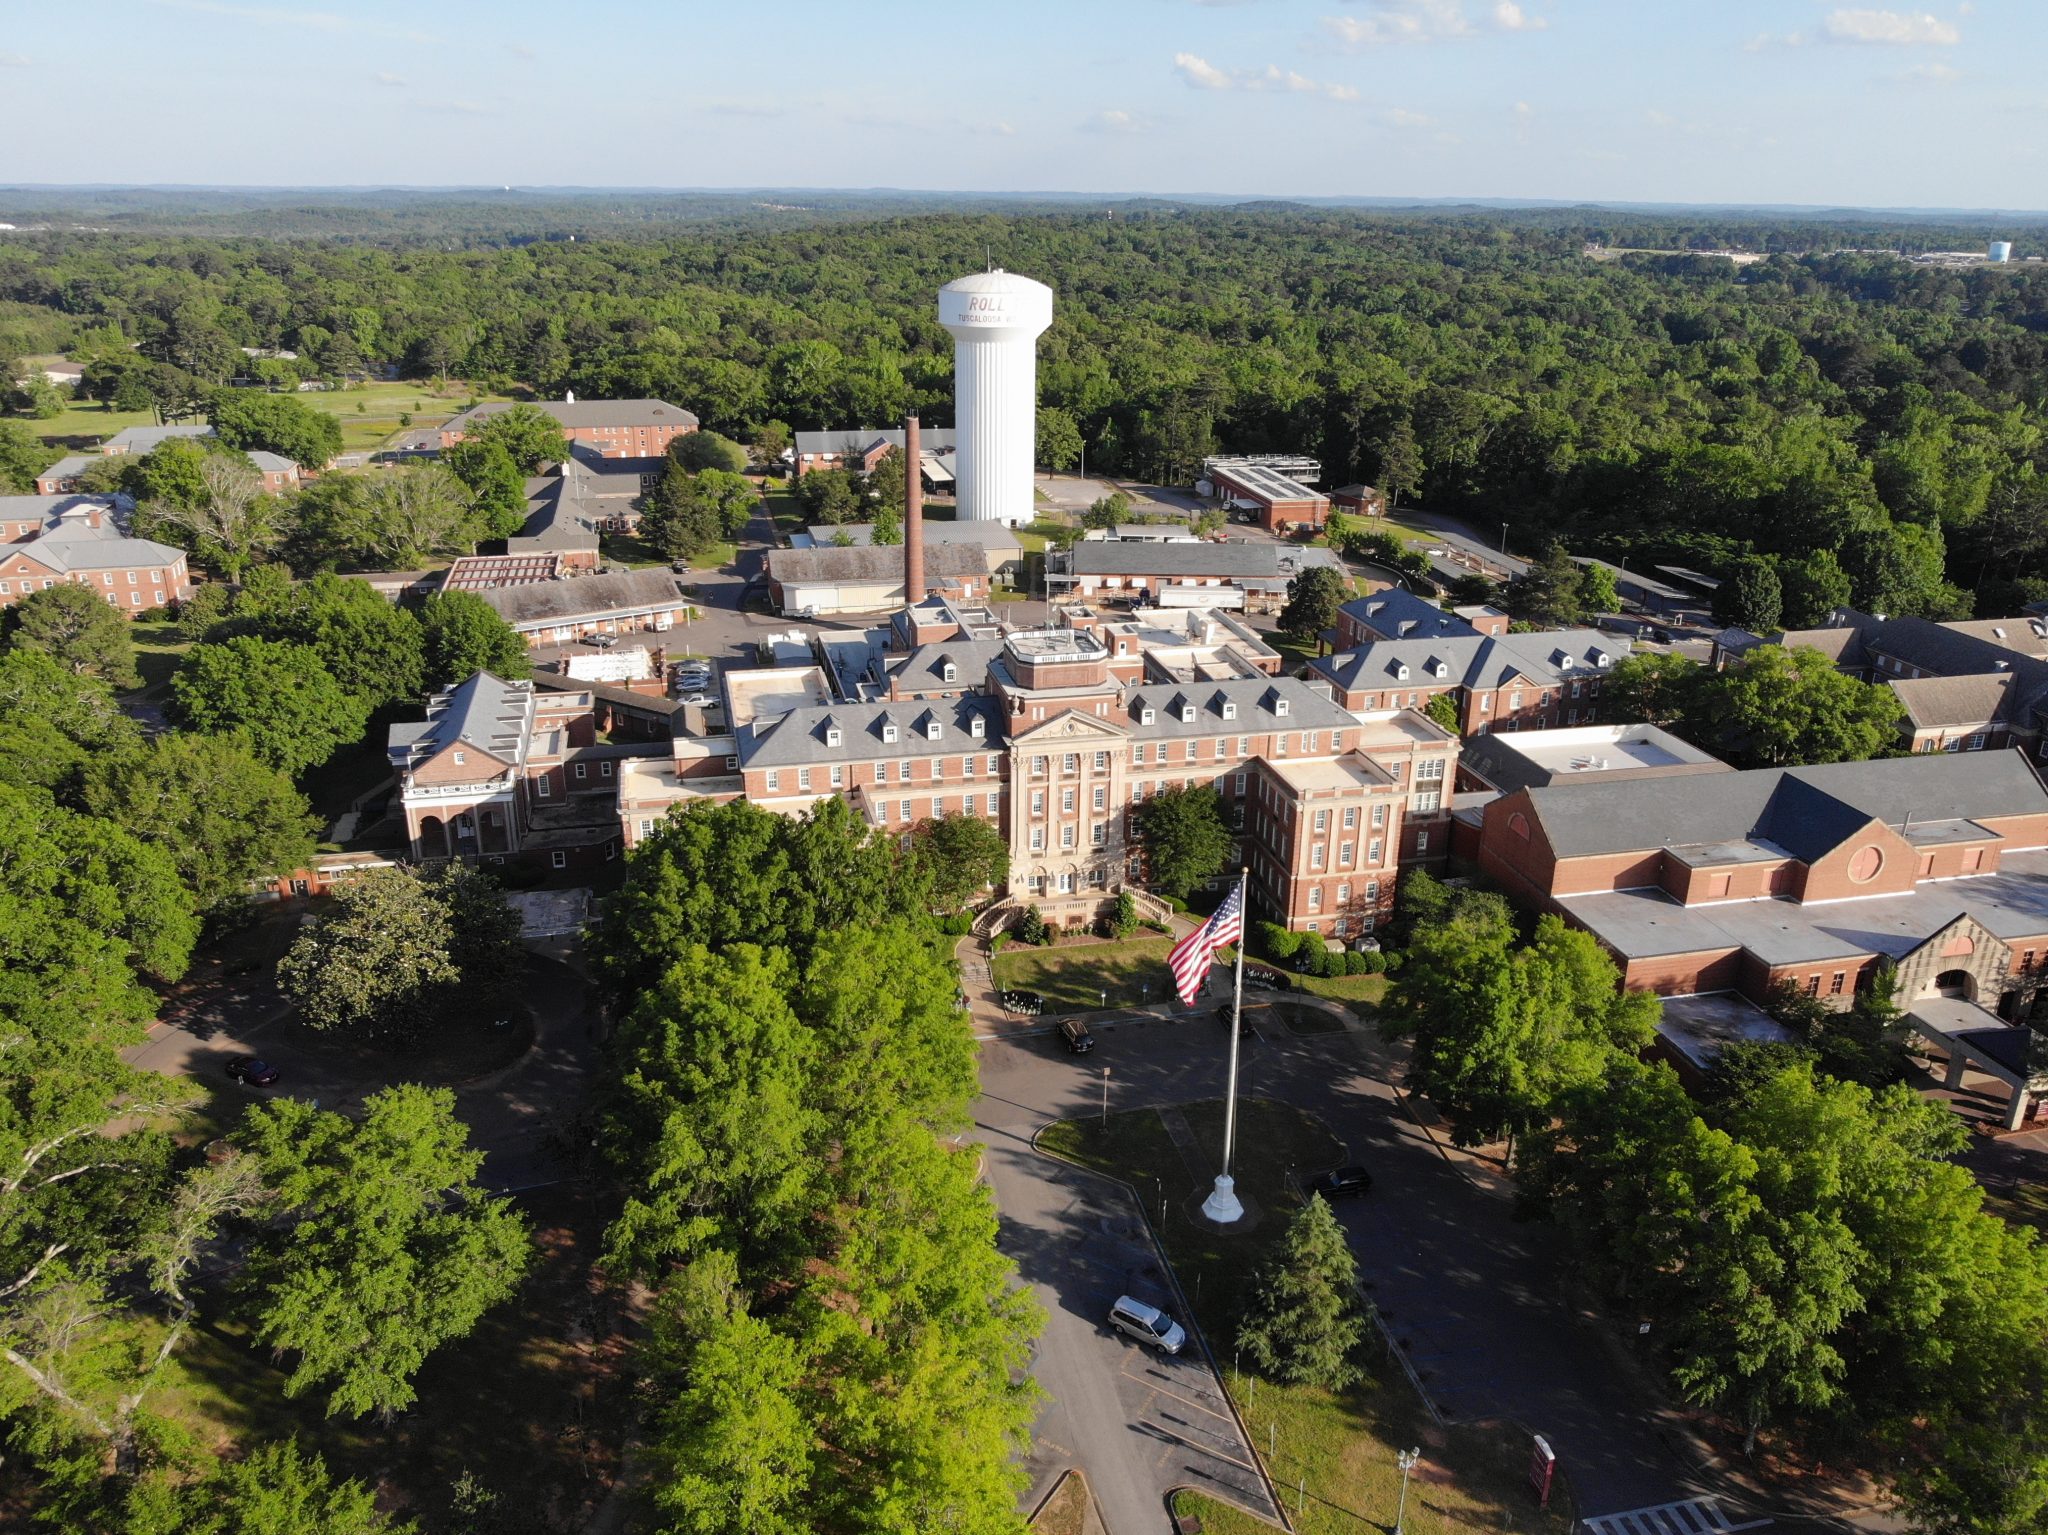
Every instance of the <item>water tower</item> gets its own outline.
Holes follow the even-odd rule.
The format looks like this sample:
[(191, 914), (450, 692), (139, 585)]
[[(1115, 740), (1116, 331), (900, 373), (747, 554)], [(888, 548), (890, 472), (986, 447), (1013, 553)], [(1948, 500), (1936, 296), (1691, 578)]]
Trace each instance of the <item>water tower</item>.
[(959, 521), (998, 521), (1014, 527), (1032, 521), (1036, 415), (1036, 339), (1051, 324), (1053, 291), (1039, 282), (997, 269), (957, 279), (939, 290), (939, 321), (955, 338), (956, 469)]
[(1994, 263), (2004, 263), (2009, 261), (2011, 256), (2011, 242), (2002, 240), (1995, 240), (1988, 243), (1987, 257), (1988, 261)]

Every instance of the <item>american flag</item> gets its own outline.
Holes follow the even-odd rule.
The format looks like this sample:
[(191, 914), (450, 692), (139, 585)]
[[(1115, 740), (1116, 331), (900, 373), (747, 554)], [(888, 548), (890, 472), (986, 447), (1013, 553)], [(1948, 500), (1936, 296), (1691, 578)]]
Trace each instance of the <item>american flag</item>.
[(1217, 948), (1241, 940), (1243, 929), (1242, 896), (1244, 887), (1239, 881), (1208, 921), (1181, 941), (1170, 953), (1168, 962), (1181, 1000), (1189, 1005), (1193, 1002)]

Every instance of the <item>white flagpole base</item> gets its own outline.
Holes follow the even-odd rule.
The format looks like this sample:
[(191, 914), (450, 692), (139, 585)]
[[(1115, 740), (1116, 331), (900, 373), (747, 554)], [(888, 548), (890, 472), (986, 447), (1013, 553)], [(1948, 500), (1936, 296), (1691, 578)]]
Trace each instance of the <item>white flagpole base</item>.
[(1216, 1177), (1214, 1189), (1202, 1206), (1202, 1213), (1210, 1221), (1219, 1225), (1230, 1225), (1242, 1219), (1245, 1212), (1234, 1192), (1234, 1179), (1226, 1173)]

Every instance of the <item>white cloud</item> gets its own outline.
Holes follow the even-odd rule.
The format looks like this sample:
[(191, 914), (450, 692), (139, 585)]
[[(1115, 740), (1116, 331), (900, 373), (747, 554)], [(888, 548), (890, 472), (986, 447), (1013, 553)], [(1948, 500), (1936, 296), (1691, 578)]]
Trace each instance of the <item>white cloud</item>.
[(1962, 77), (1962, 71), (1953, 66), (1937, 62), (1931, 62), (1914, 66), (1903, 72), (1903, 79), (1911, 81), (1928, 81), (1940, 84), (1951, 83)]
[(439, 39), (429, 34), (406, 28), (393, 27), (359, 17), (323, 11), (293, 9), (286, 7), (231, 4), (223, 0), (149, 0), (153, 4), (165, 8), (199, 14), (218, 16), (259, 26), (289, 27), (332, 35), (352, 34), (382, 37), (419, 44), (437, 43)]
[(1421, 43), (1470, 35), (1472, 28), (1464, 13), (1462, 0), (1369, 0), (1369, 13), (1363, 16), (1327, 16), (1321, 19), (1324, 30), (1347, 48), (1365, 48), (1386, 45)]
[(1546, 29), (1549, 21), (1543, 17), (1529, 15), (1516, 0), (1499, 0), (1493, 11), (1494, 26), (1503, 31), (1532, 31)]
[(1389, 109), (1381, 115), (1384, 122), (1389, 126), (1399, 129), (1424, 129), (1434, 125), (1434, 119), (1426, 115), (1398, 107)]
[(1134, 134), (1143, 131), (1144, 124), (1137, 116), (1125, 109), (1105, 109), (1089, 117), (1082, 122), (1081, 127), (1086, 131), (1115, 134)]
[(405, 87), (408, 83), (406, 79), (394, 73), (379, 70), (374, 77), (378, 84), (389, 87)]
[(1960, 41), (1960, 30), (1953, 24), (1928, 13), (1908, 13), (1869, 9), (1841, 9), (1829, 13), (1822, 25), (1823, 35), (1830, 41), (1850, 43), (1901, 46), (1952, 46)]
[(1256, 92), (1277, 92), (1317, 95), (1340, 101), (1357, 100), (1359, 94), (1355, 88), (1343, 84), (1320, 81), (1270, 63), (1262, 70), (1245, 69), (1233, 72), (1225, 70), (1192, 53), (1180, 52), (1174, 56), (1174, 67), (1186, 83), (1195, 88), (1216, 91), (1239, 89)]

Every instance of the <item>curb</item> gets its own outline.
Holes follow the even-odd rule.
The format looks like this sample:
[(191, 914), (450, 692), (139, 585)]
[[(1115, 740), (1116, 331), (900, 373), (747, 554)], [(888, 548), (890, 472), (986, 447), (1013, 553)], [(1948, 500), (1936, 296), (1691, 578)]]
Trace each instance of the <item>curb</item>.
[[(1039, 1140), (1044, 1130), (1059, 1121), (1047, 1121), (1031, 1134), (1030, 1145), (1036, 1154), (1112, 1182), (1128, 1195), (1150, 1243), (1175, 1294), (1177, 1304), (1187, 1318), (1188, 1326), (1222, 1390), (1222, 1394), (1279, 1520), (1278, 1527), (1294, 1535), (1295, 1525), (1287, 1514), (1264, 1457), (1257, 1453), (1256, 1445), (1233, 1394), (1225, 1382), (1219, 1362), (1182, 1287), (1176, 1271), (1135, 1187), (1125, 1180), (1045, 1149)], [(1263, 1518), (1250, 1510), (1243, 1510), (1254, 1518)], [(1204, 1495), (1217, 1497), (1213, 1490)]]

